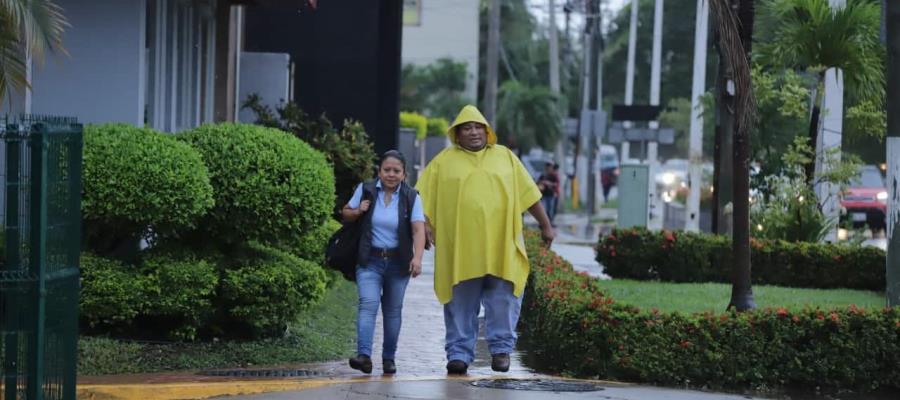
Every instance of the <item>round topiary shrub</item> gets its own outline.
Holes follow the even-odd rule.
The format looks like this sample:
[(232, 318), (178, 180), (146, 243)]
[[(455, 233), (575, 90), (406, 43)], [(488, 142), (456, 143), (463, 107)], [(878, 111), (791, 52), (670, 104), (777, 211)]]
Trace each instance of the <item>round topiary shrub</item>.
[(294, 254), (305, 260), (311, 261), (319, 265), (324, 265), (325, 259), (325, 248), (331, 235), (341, 227), (341, 224), (329, 217), (324, 223), (315, 227), (301, 237), (295, 246), (289, 246), (289, 250)]
[(194, 149), (171, 136), (148, 129), (122, 124), (87, 125), (84, 134), (83, 186), (82, 208), (86, 238), (89, 247), (103, 255), (110, 253), (125, 240), (146, 237), (150, 232), (163, 235), (194, 226), (198, 220), (213, 204), (213, 193), (207, 170), (200, 156)]
[(128, 326), (143, 309), (146, 299), (146, 280), (136, 269), (126, 266), (119, 261), (100, 257), (83, 252), (80, 259), (81, 271), (80, 310), (79, 314), (89, 330)]
[(191, 340), (196, 338), (199, 331), (214, 313), (213, 302), (219, 278), (216, 266), (208, 261), (192, 257), (175, 256), (163, 253), (153, 253), (146, 257), (140, 267), (146, 277), (146, 310), (143, 314), (161, 334), (174, 339)]
[(301, 259), (289, 253), (255, 243), (250, 243), (243, 266), (234, 269), (226, 270), (221, 285), (221, 297), (231, 323), (235, 323), (244, 327), (255, 336), (276, 336), (283, 333), (288, 323), (292, 322), (299, 311), (319, 301), (325, 295), (326, 273), (321, 267), (312, 262)]
[(324, 222), (333, 207), (334, 179), (332, 169), (323, 155), (304, 142), (283, 131), (261, 126), (229, 123), (205, 125), (178, 135), (179, 139), (191, 145), (200, 152), (207, 166), (214, 189), (215, 206), (208, 214), (202, 227), (204, 233), (228, 244), (235, 244), (247, 240), (256, 240), (268, 243), (286, 243)]

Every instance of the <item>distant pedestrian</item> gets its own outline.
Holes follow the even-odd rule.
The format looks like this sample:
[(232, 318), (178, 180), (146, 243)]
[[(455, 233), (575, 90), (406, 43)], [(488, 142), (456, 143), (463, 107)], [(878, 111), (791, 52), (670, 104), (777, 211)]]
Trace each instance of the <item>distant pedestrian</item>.
[(435, 245), (435, 291), (438, 299), (444, 306), (446, 337), (447, 371), (451, 374), (464, 374), (475, 357), (475, 347), (478, 336), (478, 314), (482, 305), (485, 310), (486, 339), (492, 358), (492, 370), (508, 372), (510, 362), (509, 353), (514, 349), (517, 339), (516, 328), (529, 267), (523, 236), (523, 212), (528, 211), (539, 221), (544, 241), (549, 245), (556, 235), (540, 202), (541, 192), (519, 159), (508, 148), (496, 144), (497, 137), (481, 113), (473, 106), (465, 106), (446, 133), (454, 145), (442, 151), (426, 167), (417, 185), (423, 197), (428, 243)]
[(357, 356), (349, 360), (350, 366), (365, 373), (372, 373), (372, 348), (376, 317), (380, 304), (383, 316), (384, 338), (382, 350), (383, 372), (390, 375), (396, 372), (395, 356), (401, 324), (401, 313), (404, 296), (410, 276), (417, 277), (421, 272), (421, 266), (425, 243), (424, 216), (421, 200), (414, 189), (404, 182), (406, 167), (405, 157), (395, 149), (381, 155), (378, 167), (378, 179), (360, 184), (342, 212), (343, 220), (350, 223), (362, 217), (362, 235), (359, 243), (356, 276), (359, 298), (357, 324)]
[(537, 185), (541, 192), (542, 196), (541, 201), (544, 208), (552, 225), (556, 214), (556, 208), (558, 203), (560, 182), (556, 164), (552, 161), (547, 161), (543, 172), (539, 177), (537, 181)]

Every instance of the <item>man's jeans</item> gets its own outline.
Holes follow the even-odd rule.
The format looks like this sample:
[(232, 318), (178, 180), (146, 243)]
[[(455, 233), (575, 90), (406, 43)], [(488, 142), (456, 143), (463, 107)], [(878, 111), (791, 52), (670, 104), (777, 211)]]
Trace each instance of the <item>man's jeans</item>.
[(485, 310), (486, 339), (491, 354), (511, 353), (515, 346), (517, 338), (515, 329), (520, 313), (521, 299), (514, 296), (512, 283), (503, 279), (488, 275), (483, 277), (462, 281), (454, 286), (451, 301), (444, 305), (444, 316), (446, 332), (446, 340), (445, 349), (448, 360), (460, 360), (470, 365), (475, 358), (475, 346), (478, 335), (478, 315), (482, 303)]
[(401, 325), (401, 311), (406, 288), (409, 281), (408, 266), (394, 260), (374, 257), (369, 259), (367, 266), (360, 265), (357, 269), (356, 276), (359, 298), (357, 328), (358, 354), (366, 355), (371, 357), (373, 339), (377, 314), (380, 303), (382, 309), (384, 333), (384, 339), (382, 351), (382, 359), (394, 359)]

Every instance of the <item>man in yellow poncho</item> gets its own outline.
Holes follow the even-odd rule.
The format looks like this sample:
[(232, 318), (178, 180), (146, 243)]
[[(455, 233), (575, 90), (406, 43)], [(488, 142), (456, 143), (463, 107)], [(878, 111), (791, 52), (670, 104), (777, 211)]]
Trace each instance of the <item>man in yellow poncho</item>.
[(473, 105), (464, 107), (447, 132), (454, 145), (441, 152), (427, 165), (417, 184), (427, 221), (426, 232), (429, 243), (435, 245), (435, 292), (444, 309), (446, 336), (447, 369), (449, 374), (464, 374), (474, 359), (480, 307), (485, 306), (486, 337), (492, 357), (492, 370), (504, 372), (509, 370), (509, 353), (514, 349), (517, 337), (515, 330), (521, 306), (521, 300), (529, 270), (529, 266), (522, 234), (524, 211), (528, 211), (540, 222), (543, 240), (549, 245), (556, 235), (540, 202), (541, 192), (515, 154), (505, 147), (497, 144), (496, 135), (483, 116)]

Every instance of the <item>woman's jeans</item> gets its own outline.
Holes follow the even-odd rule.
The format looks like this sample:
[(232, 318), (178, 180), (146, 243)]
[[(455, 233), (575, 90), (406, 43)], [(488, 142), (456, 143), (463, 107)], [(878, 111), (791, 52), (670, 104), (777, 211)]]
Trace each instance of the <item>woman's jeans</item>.
[(357, 327), (358, 354), (371, 356), (377, 312), (380, 304), (382, 309), (384, 334), (384, 340), (382, 350), (382, 359), (394, 359), (401, 325), (401, 318), (402, 306), (406, 288), (409, 281), (408, 265), (403, 265), (395, 259), (371, 257), (366, 265), (361, 265), (357, 268), (356, 277), (359, 297)]
[(489, 275), (479, 278), (471, 279), (460, 282), (454, 286), (451, 301), (444, 305), (444, 312), (446, 339), (445, 349), (448, 360), (460, 360), (470, 365), (475, 358), (475, 347), (479, 331), (478, 316), (482, 304), (485, 312), (485, 336), (491, 354), (511, 353), (515, 346), (517, 338), (516, 327), (520, 313), (522, 299), (513, 295), (513, 284), (509, 281)]

